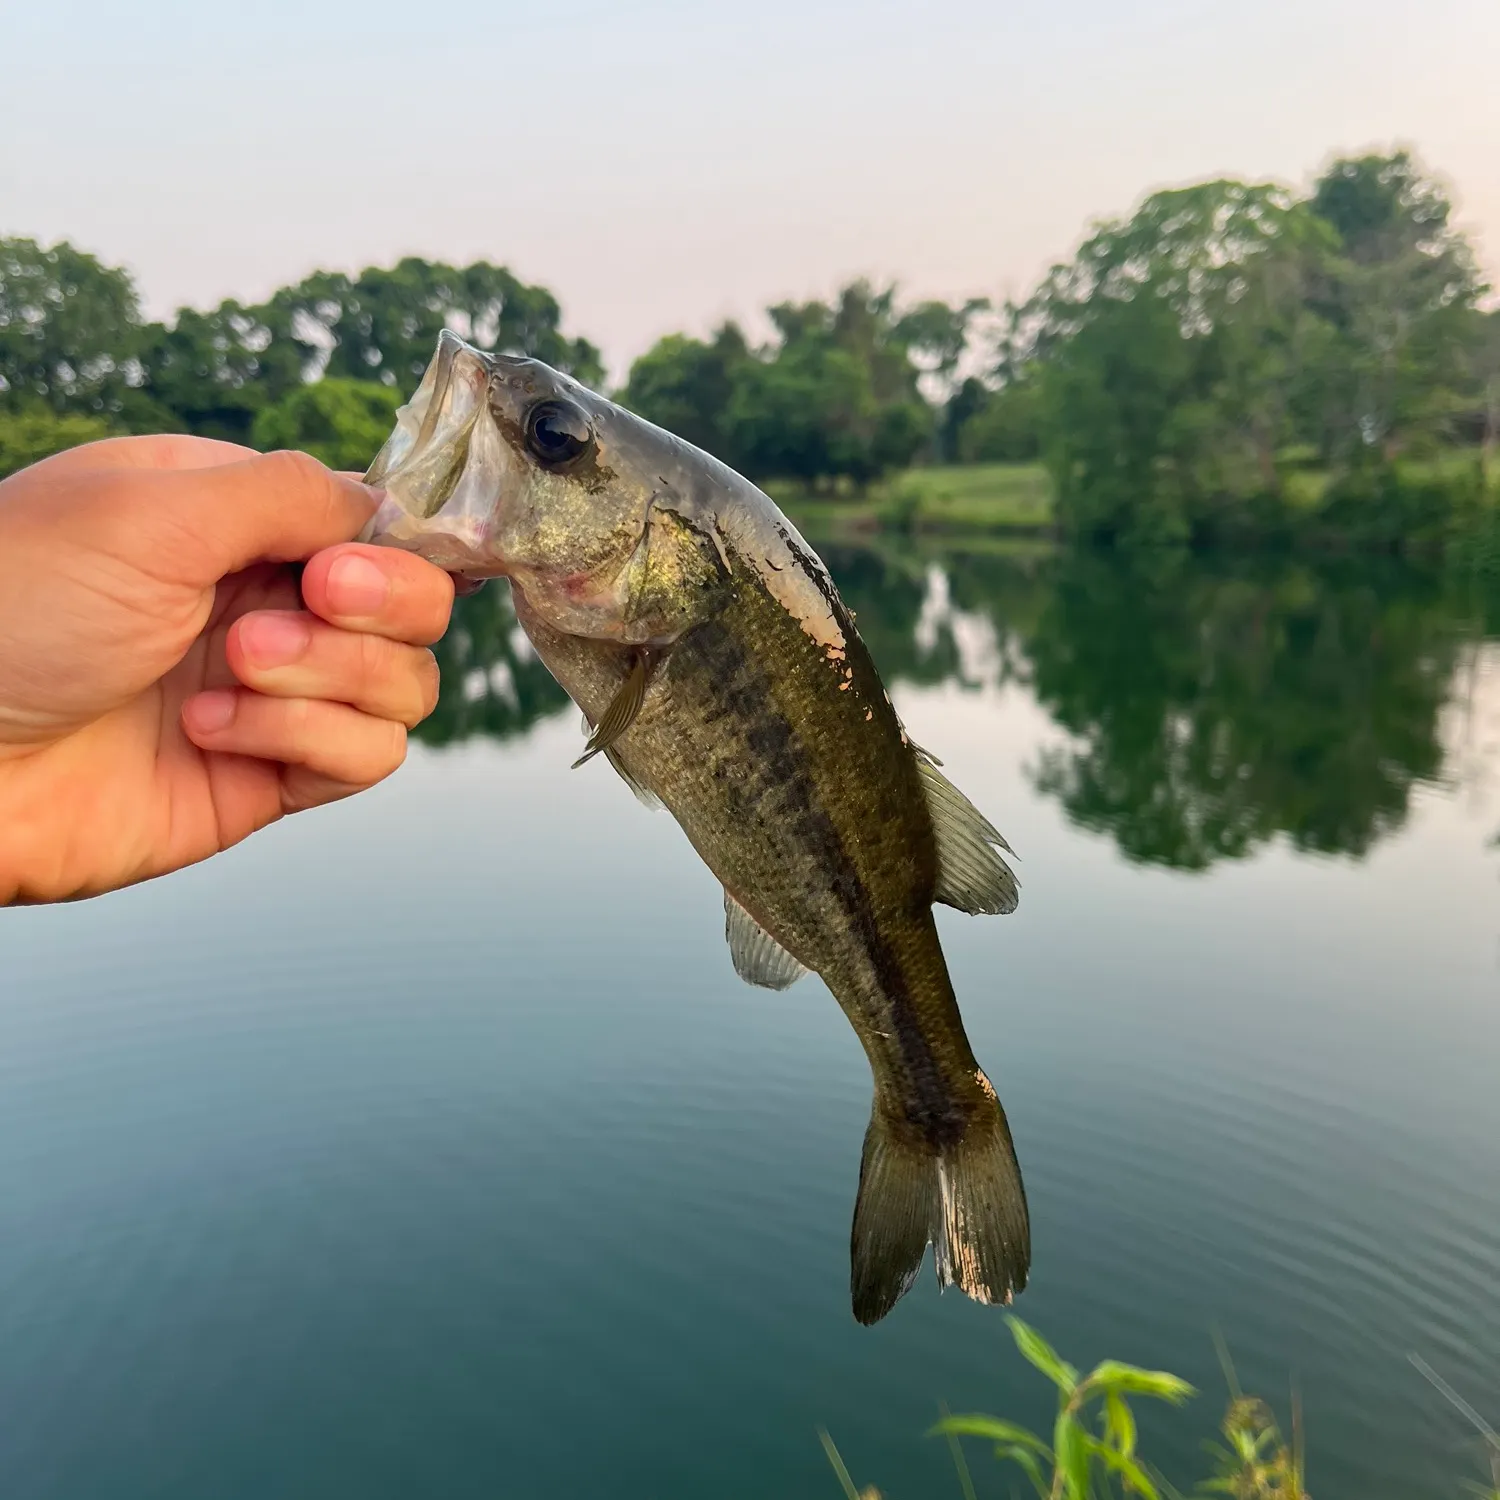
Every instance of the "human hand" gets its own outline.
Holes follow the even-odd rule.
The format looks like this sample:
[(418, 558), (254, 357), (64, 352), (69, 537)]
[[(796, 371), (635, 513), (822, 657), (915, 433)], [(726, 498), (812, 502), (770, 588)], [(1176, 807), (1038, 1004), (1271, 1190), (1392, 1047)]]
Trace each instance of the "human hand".
[(350, 544), (374, 508), (371, 491), (300, 453), (258, 454), (235, 445), (187, 437), (109, 439), (61, 454), (0, 482), (0, 902), (57, 900), (96, 894), (183, 867), (225, 849), (281, 816), (343, 797), (381, 781), (404, 759), (406, 733), (435, 706), (439, 675), (429, 645), (446, 629), (454, 592), (448, 576), (410, 553)]

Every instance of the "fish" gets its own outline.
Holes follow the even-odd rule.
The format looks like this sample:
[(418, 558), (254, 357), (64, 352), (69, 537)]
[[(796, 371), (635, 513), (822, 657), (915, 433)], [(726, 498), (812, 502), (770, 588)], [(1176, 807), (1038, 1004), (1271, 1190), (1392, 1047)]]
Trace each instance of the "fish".
[(749, 984), (781, 991), (809, 971), (822, 977), (866, 1052), (874, 1083), (849, 1242), (853, 1317), (866, 1326), (880, 1321), (913, 1284), (932, 1244), (937, 1280), (983, 1303), (1006, 1304), (1026, 1285), (1031, 1255), (1028, 1204), (1006, 1114), (967, 1038), (935, 924), (934, 902), (972, 913), (1011, 913), (1019, 897), (1007, 842), (906, 731), (825, 565), (765, 492), (715, 458), (534, 359), (479, 350), (445, 331), (420, 384), (365, 477), (383, 495), (362, 539), (414, 551), (469, 584), (507, 577), (519, 623), (543, 663), (584, 714), (588, 736), (576, 765), (604, 758), (644, 803), (667, 808), (723, 889), (726, 937), (734, 970)]

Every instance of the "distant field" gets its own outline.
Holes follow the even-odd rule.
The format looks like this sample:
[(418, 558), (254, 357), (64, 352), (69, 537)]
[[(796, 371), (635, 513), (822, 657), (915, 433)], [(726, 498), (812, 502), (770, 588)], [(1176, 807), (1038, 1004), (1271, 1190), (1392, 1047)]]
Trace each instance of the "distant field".
[[(914, 468), (874, 485), (862, 494), (814, 495), (800, 485), (774, 482), (766, 486), (770, 494), (811, 535), (833, 536), (866, 533), (987, 535), (997, 539), (1045, 538), (1054, 531), (1054, 498), (1051, 479), (1041, 464), (987, 464)], [(1472, 473), (1478, 459), (1478, 449), (1456, 448), (1430, 458), (1403, 462), (1402, 473), (1409, 480), (1461, 479)], [(1294, 469), (1285, 476), (1285, 498), (1293, 512), (1314, 513), (1321, 507), (1329, 486), (1328, 473), (1315, 469)], [(1492, 500), (1500, 506), (1500, 477), (1491, 481)]]
[(815, 528), (856, 531), (877, 529), (941, 532), (1008, 532), (1037, 533), (1051, 528), (1053, 488), (1043, 466), (1019, 463), (916, 468), (879, 483), (858, 497), (830, 498), (815, 496), (797, 485), (771, 483), (768, 491), (794, 518)]

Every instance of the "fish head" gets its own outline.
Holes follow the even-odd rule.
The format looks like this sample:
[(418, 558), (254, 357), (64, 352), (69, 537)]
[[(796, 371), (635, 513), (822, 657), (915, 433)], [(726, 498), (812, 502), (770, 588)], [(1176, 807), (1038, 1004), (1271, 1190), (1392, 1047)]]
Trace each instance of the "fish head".
[(685, 524), (679, 512), (657, 506), (685, 445), (538, 360), (482, 352), (445, 331), (423, 379), (365, 478), (385, 496), (361, 539), (412, 550), (465, 581), (505, 575), (522, 591), (527, 607), (564, 633), (641, 644), (674, 639), (700, 608), (693, 589), (714, 571), (699, 529)]

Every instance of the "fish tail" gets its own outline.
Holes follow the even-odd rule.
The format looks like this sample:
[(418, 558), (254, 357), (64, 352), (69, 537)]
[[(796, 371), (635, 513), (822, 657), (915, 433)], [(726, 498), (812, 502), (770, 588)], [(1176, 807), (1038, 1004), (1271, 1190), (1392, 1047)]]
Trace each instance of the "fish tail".
[(1030, 1260), (1029, 1218), (1021, 1175), (1003, 1110), (988, 1080), (979, 1072), (981, 1096), (961, 1137), (955, 1143), (936, 1148), (906, 1121), (888, 1116), (877, 1098), (865, 1139), (851, 1241), (851, 1288), (854, 1316), (866, 1326), (881, 1320), (916, 1280), (928, 1243), (933, 1244), (939, 1287), (957, 1284), (967, 1295), (983, 1303), (1007, 1303), (1025, 1286)]

